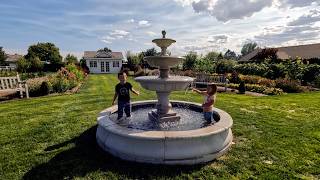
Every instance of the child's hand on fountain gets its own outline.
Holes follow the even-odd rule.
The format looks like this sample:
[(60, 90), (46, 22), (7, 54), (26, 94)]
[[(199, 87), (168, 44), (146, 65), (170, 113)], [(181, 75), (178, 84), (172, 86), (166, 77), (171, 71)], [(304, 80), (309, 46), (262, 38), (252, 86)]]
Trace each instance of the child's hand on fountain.
[(131, 91), (138, 96), (140, 95), (140, 92), (132, 88)]

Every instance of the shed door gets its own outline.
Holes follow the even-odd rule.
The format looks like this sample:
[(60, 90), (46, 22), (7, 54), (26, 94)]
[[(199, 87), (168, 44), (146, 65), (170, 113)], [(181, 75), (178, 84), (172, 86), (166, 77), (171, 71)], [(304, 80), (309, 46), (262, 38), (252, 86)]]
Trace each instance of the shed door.
[(110, 72), (110, 67), (109, 62), (105, 62), (105, 67), (106, 65), (105, 70), (106, 72)]
[(101, 72), (105, 72), (105, 66), (103, 65), (105, 65), (104, 61), (101, 61), (101, 67), (100, 65), (101, 69)]

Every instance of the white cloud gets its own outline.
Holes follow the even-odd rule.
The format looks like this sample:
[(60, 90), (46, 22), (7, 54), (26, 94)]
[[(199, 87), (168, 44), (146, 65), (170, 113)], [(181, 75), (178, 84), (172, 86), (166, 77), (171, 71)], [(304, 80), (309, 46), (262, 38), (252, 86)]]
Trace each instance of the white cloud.
[(198, 2), (201, 0), (175, 0), (175, 2), (177, 2), (183, 6), (187, 6), (192, 4), (194, 2)]
[(230, 20), (233, 19), (241, 19), (245, 17), (249, 17), (253, 15), (253, 14), (262, 10), (263, 8), (268, 7), (272, 5), (273, 0), (254, 0), (256, 1), (250, 0), (200, 0), (202, 1), (192, 3), (193, 9), (198, 13), (203, 12), (208, 13), (213, 16), (216, 17), (217, 20), (225, 22)]
[(111, 44), (113, 42), (103, 39), (101, 41), (107, 44)]
[(134, 23), (136, 21), (133, 19), (131, 19), (126, 21), (129, 23)]
[(112, 30), (114, 31), (110, 32), (110, 35), (115, 36), (122, 36), (122, 37), (127, 35), (130, 33), (128, 31), (122, 30)]
[(101, 38), (107, 40), (114, 40), (115, 38), (108, 35), (105, 36)]
[(221, 35), (212, 35), (208, 37), (208, 42), (210, 43), (214, 43), (223, 44), (228, 42), (228, 36), (223, 34)]
[(156, 36), (158, 34), (152, 31), (146, 31), (146, 34), (152, 37)]
[(139, 27), (148, 27), (152, 25), (148, 22), (150, 21), (144, 20), (142, 20), (138, 22)]
[(320, 5), (320, 0), (305, 0), (307, 1), (301, 0), (174, 0), (183, 6), (187, 6), (191, 5), (196, 13), (206, 13), (209, 15), (214, 16), (217, 20), (221, 21), (226, 22), (233, 19), (242, 19), (246, 17), (251, 17), (255, 13), (259, 12), (267, 7), (276, 6), (277, 8), (281, 8), (285, 7), (287, 8), (304, 7), (314, 5)]
[(318, 10), (310, 10), (309, 13), (301, 16), (295, 20), (289, 23), (288, 25), (291, 26), (308, 25), (311, 25), (315, 23), (320, 21), (320, 11)]
[(281, 0), (281, 1), (279, 0), (281, 5), (285, 7), (302, 7), (309, 6), (316, 3), (319, 4), (320, 2), (319, 0)]

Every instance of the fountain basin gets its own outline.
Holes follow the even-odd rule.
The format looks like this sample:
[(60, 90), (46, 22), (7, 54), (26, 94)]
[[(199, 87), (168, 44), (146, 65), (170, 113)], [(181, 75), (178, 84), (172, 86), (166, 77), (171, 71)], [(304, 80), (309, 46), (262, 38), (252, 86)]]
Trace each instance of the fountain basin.
[[(219, 113), (221, 120), (215, 124), (211, 124), (205, 127), (191, 130), (169, 131), (144, 130), (125, 127), (110, 119), (110, 114), (117, 112), (117, 106), (113, 106), (104, 110), (99, 114), (98, 121), (98, 126), (96, 136), (97, 142), (101, 148), (119, 158), (132, 161), (157, 164), (194, 164), (207, 162), (217, 158), (227, 152), (231, 145), (233, 138), (231, 128), (233, 124), (233, 121), (230, 115), (224, 111), (219, 109), (214, 109)], [(138, 108), (142, 108), (146, 105), (155, 105), (157, 101), (152, 100), (150, 101), (143, 101), (133, 102), (132, 105), (133, 109)], [(171, 101), (172, 104), (188, 105), (201, 111), (201, 104), (181, 101)]]
[(160, 67), (160, 69), (169, 69), (169, 67), (175, 66), (183, 61), (183, 58), (174, 57), (168, 56), (148, 56), (143, 59), (146, 60), (150, 66), (155, 67)]
[(185, 90), (194, 80), (195, 79), (190, 77), (184, 76), (172, 76), (168, 78), (160, 78), (157, 76), (143, 76), (135, 78), (135, 81), (139, 82), (143, 88), (153, 91), (157, 91), (168, 92), (174, 91)]
[(154, 43), (159, 47), (166, 48), (170, 46), (171, 44), (176, 42), (175, 40), (167, 38), (162, 38), (158, 39), (155, 39), (151, 41)]

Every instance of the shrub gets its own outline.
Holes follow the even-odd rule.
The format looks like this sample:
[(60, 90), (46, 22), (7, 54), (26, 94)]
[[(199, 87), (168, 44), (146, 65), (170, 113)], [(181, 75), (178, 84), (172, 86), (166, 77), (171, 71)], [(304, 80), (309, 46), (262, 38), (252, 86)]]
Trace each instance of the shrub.
[(71, 86), (68, 80), (68, 79), (62, 77), (58, 75), (55, 75), (50, 78), (50, 83), (52, 83), (52, 86), (53, 92), (59, 92), (59, 93), (67, 91)]
[(241, 80), (245, 82), (247, 84), (258, 84), (259, 80), (263, 77), (252, 75), (241, 75), (239, 76)]
[[(83, 78), (83, 74), (81, 75), (77, 74), (80, 76), (78, 80), (77, 76), (74, 73), (70, 72), (65, 68), (61, 68), (57, 73), (50, 76), (50, 82), (52, 85), (53, 92), (64, 92), (74, 87), (76, 87)], [(72, 71), (76, 72), (79, 70), (77, 69), (72, 69), (74, 67), (71, 67), (71, 72)]]
[(183, 72), (182, 75), (184, 76), (195, 77), (196, 75), (197, 74), (193, 71), (191, 70), (187, 70)]
[(245, 64), (241, 64), (237, 65), (234, 67), (237, 72), (245, 75), (253, 75), (264, 76), (268, 70), (267, 71), (268, 67), (264, 64), (247, 63)]
[(284, 78), (286, 76), (287, 72), (286, 67), (285, 65), (280, 63), (281, 64), (276, 64), (272, 63), (274, 64), (268, 64), (267, 67), (268, 65), (268, 70), (265, 74), (264, 77), (271, 79)]
[(211, 61), (205, 58), (202, 58), (196, 61), (196, 68), (195, 66), (196, 71), (201, 72), (210, 73), (214, 73), (216, 68), (216, 65), (212, 62), (214, 61)]
[(221, 60), (217, 62), (216, 65), (216, 73), (221, 74), (227, 73), (231, 73), (233, 72), (235, 67), (237, 63), (236, 61), (232, 60)]
[(305, 90), (301, 85), (300, 87), (300, 83), (296, 80), (284, 79), (277, 79), (276, 82), (276, 86), (274, 87), (282, 89), (285, 92), (291, 93), (295, 93), (304, 92)]
[(263, 94), (270, 95), (279, 95), (283, 94), (283, 90), (278, 88), (266, 88), (263, 92)]
[[(282, 89), (276, 88), (271, 88), (264, 86), (263, 86), (256, 84), (246, 84), (245, 87), (246, 91), (254, 92), (270, 95), (280, 95), (284, 93)], [(231, 83), (232, 84), (228, 84), (227, 87), (234, 89), (239, 89), (239, 84), (235, 84)]]
[(315, 87), (320, 88), (320, 75), (318, 75), (317, 77), (316, 75), (314, 82), (313, 82), (315, 86)]
[(244, 81), (241, 81), (239, 85), (239, 88), (238, 89), (240, 94), (244, 94), (246, 90), (245, 83)]
[(315, 80), (320, 74), (320, 65), (316, 64), (312, 64), (310, 65), (309, 65), (305, 68), (303, 73), (302, 80), (305, 82), (311, 82)]
[[(44, 85), (41, 85), (45, 82), (49, 82), (49, 79), (46, 77), (39, 77), (41, 78), (36, 78), (28, 79), (26, 82), (28, 86), (29, 90), (30, 97), (31, 96), (39, 96), (43, 95), (43, 92), (41, 92), (45, 89), (42, 89)], [(48, 86), (49, 88), (49, 83)]]
[(15, 76), (18, 74), (16, 73), (18, 72), (14, 71), (0, 70), (0, 77), (10, 77)]
[(258, 80), (258, 84), (261, 85), (269, 87), (275, 87), (276, 85), (276, 84), (275, 80), (273, 80), (265, 78), (261, 78)]
[(259, 93), (263, 93), (267, 87), (265, 86), (261, 86), (257, 84), (248, 84), (245, 86), (247, 91), (255, 92)]
[(231, 83), (236, 83), (237, 85), (240, 81), (241, 80), (238, 73), (235, 71), (233, 71), (230, 76), (228, 74), (228, 77), (227, 77)]
[(242, 80), (247, 84), (257, 84), (269, 87), (275, 87), (275, 81), (273, 80), (268, 79), (263, 77), (252, 75), (240, 75), (241, 80)]
[(46, 81), (42, 82), (42, 83), (40, 87), (40, 90), (39, 95), (48, 95), (52, 90), (52, 85), (49, 81)]
[(80, 67), (76, 66), (77, 65), (70, 63), (72, 64), (68, 64), (65, 68), (68, 72), (69, 70), (69, 73), (73, 73), (75, 76), (77, 80), (78, 81), (82, 81), (84, 78), (84, 74), (82, 70), (81, 71)]

